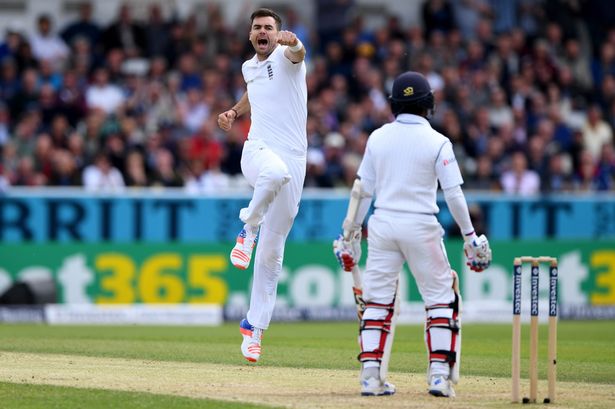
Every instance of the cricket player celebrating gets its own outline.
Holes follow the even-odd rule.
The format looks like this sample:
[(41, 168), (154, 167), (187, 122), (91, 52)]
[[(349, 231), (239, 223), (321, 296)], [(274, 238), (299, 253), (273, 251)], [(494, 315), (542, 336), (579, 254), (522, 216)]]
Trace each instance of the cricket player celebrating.
[(263, 331), (268, 328), (275, 304), (278, 279), (281, 272), (285, 242), (297, 213), (306, 171), (307, 138), (306, 133), (307, 111), (307, 94), (305, 57), (306, 49), (293, 32), (281, 31), (281, 18), (274, 11), (267, 9), (257, 9), (251, 16), (249, 39), (256, 53), (254, 57), (243, 63), (242, 72), (248, 90), (233, 107), (218, 116), (218, 123), (221, 129), (228, 131), (236, 118), (249, 112), (251, 116), (251, 127), (242, 151), (241, 166), (243, 174), (255, 189), (248, 207), (241, 209), (239, 216), (244, 225), (230, 254), (231, 264), (240, 269), (248, 269), (251, 260), (253, 248), (257, 247), (255, 256), (253, 280), (249, 311), (246, 318), (239, 324), (243, 339), (241, 350), (247, 361), (257, 362), (261, 355), (261, 340)]
[(356, 288), (361, 285), (356, 265), (360, 258), (361, 226), (375, 195), (375, 210), (368, 222), (368, 253), (362, 286), (364, 308), (360, 328), (361, 395), (392, 395), (396, 388), (386, 381), (386, 377), (399, 301), (397, 297), (398, 276), (404, 262), (408, 263), (426, 307), (425, 341), (429, 358), (427, 377), (431, 396), (454, 397), (453, 383), (457, 383), (459, 376), (461, 337), (459, 315), (461, 302), (455, 273), (450, 267), (442, 240), (444, 232), (436, 217), (439, 210), (436, 204), (436, 195), (439, 182), (452, 215), (465, 237), (464, 248), (468, 264), (473, 271), (480, 272), (489, 267), (492, 257), (488, 241), (484, 235), (477, 236), (471, 222), (466, 201), (460, 186), (463, 182), (450, 140), (433, 129), (427, 120), (435, 108), (433, 93), (425, 77), (418, 72), (405, 72), (394, 81), (390, 103), (396, 119), (376, 130), (369, 137), (364, 157), (358, 171), (358, 178), (352, 190), (348, 214), (343, 226), (344, 235), (334, 241), (334, 252), (344, 270), (353, 272)]

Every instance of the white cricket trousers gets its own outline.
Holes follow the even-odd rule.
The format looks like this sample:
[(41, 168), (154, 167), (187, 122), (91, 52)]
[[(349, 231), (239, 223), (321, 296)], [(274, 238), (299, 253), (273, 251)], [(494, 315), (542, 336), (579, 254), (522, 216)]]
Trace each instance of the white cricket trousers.
[[(442, 240), (444, 232), (435, 215), (396, 212), (377, 209), (368, 222), (368, 255), (363, 280), (364, 286), (363, 291), (364, 301), (390, 305), (395, 295), (397, 279), (404, 263), (407, 262), (417, 284), (418, 289), (426, 306), (452, 303), (455, 299), (451, 269)], [(449, 329), (439, 328), (431, 328), (429, 340), (425, 338), (427, 350), (450, 350), (452, 333)], [(364, 351), (374, 351), (379, 343), (374, 331), (362, 334), (362, 347)], [(450, 372), (449, 364), (436, 362), (431, 364), (428, 374), (449, 376)], [(366, 308), (364, 319), (383, 319), (384, 309)], [(428, 311), (430, 317), (439, 316), (452, 317), (453, 309), (437, 309)], [(455, 350), (460, 351), (459, 336)], [(378, 364), (366, 362), (365, 366), (373, 366)]]
[(250, 304), (247, 319), (253, 326), (264, 329), (268, 328), (276, 302), (277, 284), (282, 268), (285, 242), (297, 214), (306, 172), (306, 156), (300, 154), (270, 147), (261, 140), (247, 140), (244, 144), (241, 161), (242, 172), (248, 181), (255, 189), (248, 207), (240, 210), (240, 218), (245, 224), (260, 225), (260, 231), (254, 259), (253, 276)]
[(453, 302), (455, 296), (452, 287), (453, 281), (448, 260), (442, 239), (444, 232), (436, 217), (433, 215), (387, 211), (378, 208), (368, 221), (368, 254), (363, 279), (363, 293), (365, 301), (386, 304), (392, 303), (396, 290), (396, 283), (404, 262), (407, 262), (417, 284), (418, 289), (426, 306)]

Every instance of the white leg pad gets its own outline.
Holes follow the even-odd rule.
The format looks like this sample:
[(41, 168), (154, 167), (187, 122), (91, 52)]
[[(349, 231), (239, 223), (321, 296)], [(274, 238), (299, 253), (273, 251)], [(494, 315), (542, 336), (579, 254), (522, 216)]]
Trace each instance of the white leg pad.
[(461, 324), (459, 318), (460, 299), (457, 287), (455, 282), (454, 287), (456, 296), (456, 300), (449, 304), (444, 304), (429, 306), (427, 308), (425, 331), (425, 340), (429, 356), (429, 364), (427, 374), (427, 382), (429, 383), (433, 375), (444, 375), (454, 383), (457, 383), (459, 379), (459, 370), (461, 351)]

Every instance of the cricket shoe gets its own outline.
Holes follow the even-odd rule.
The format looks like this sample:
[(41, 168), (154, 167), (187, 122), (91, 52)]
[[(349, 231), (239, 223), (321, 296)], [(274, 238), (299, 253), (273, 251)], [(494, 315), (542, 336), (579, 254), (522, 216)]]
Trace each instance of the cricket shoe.
[(392, 395), (396, 392), (395, 385), (390, 383), (381, 381), (378, 367), (371, 367), (362, 369), (360, 384), (361, 382), (361, 396), (385, 396)]
[(250, 263), (253, 249), (257, 242), (258, 232), (258, 226), (251, 226), (246, 224), (237, 237), (235, 245), (230, 254), (230, 260), (235, 267), (243, 270), (247, 269)]
[(240, 332), (243, 337), (241, 348), (242, 353), (247, 360), (251, 362), (257, 362), (261, 355), (261, 342), (263, 331), (262, 329), (253, 327), (244, 317), (240, 323)]
[(447, 377), (440, 375), (435, 375), (431, 377), (429, 390), (429, 394), (438, 397), (446, 397), (455, 398), (455, 392), (453, 388), (451, 383)]

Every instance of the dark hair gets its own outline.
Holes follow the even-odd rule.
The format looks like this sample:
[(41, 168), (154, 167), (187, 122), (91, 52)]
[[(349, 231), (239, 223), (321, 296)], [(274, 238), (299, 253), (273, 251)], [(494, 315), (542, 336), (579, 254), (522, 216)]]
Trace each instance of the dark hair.
[(272, 10), (267, 8), (260, 8), (253, 12), (250, 18), (251, 24), (252, 24), (255, 18), (260, 17), (273, 17), (276, 23), (277, 31), (281, 30), (282, 21), (280, 16)]

